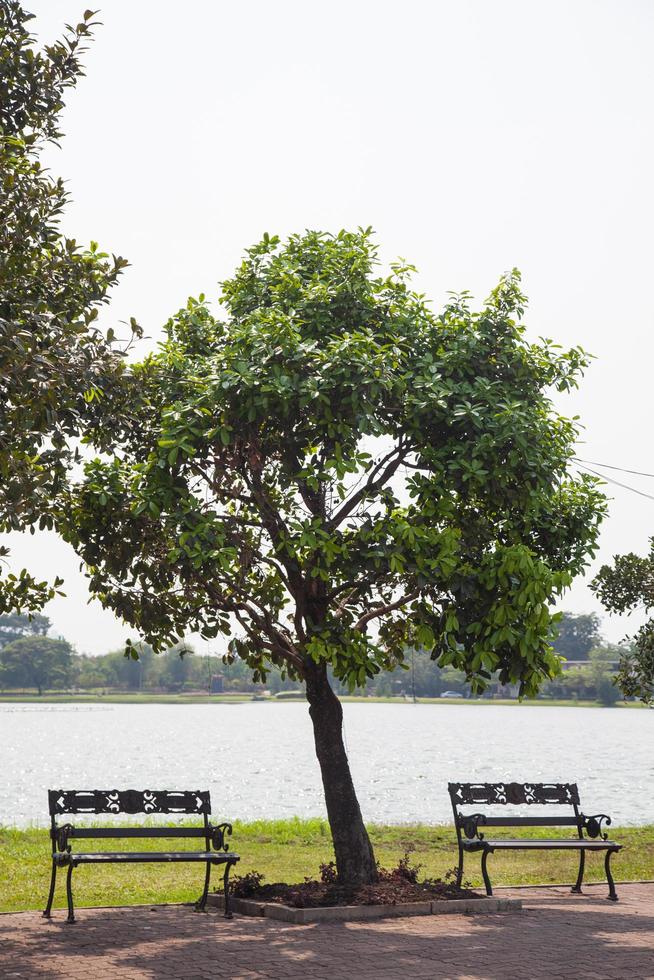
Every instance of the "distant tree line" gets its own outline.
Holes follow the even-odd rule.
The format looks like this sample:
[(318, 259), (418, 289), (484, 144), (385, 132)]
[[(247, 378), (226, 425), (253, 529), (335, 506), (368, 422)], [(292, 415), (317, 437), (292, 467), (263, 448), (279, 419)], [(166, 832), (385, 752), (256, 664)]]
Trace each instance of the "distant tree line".
[[(78, 654), (67, 640), (47, 635), (51, 628), (50, 620), (42, 614), (24, 615), (0, 615), (0, 690), (68, 690), (148, 692), (210, 691), (212, 678), (219, 677), (225, 692), (303, 692), (302, 684), (285, 677), (277, 667), (268, 673), (264, 682), (255, 683), (246, 662), (237, 658), (227, 664), (216, 654), (201, 655), (190, 646), (175, 646), (157, 656), (147, 644), (138, 645), (138, 660), (125, 657), (123, 648), (97, 656)], [(564, 613), (559, 626), (559, 634), (553, 645), (559, 655), (576, 664), (543, 685), (543, 697), (589, 699), (610, 705), (619, 699), (620, 693), (614, 684), (612, 667), (624, 653), (624, 648), (603, 643), (598, 616)], [(467, 698), (471, 692), (464, 673), (450, 667), (440, 668), (423, 649), (416, 649), (405, 658), (406, 669), (380, 672), (356, 692), (379, 697), (398, 696), (422, 698), (439, 697), (449, 691)], [(517, 692), (512, 686), (503, 687), (496, 678), (489, 690), (489, 696), (515, 697)], [(332, 675), (331, 682), (338, 694), (348, 694), (347, 687)]]

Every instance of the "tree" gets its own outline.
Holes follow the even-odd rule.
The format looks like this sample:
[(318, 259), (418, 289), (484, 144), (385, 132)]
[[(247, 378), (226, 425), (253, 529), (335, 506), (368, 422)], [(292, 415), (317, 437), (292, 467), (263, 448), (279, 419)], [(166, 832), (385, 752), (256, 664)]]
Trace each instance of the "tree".
[(123, 649), (110, 652), (102, 658), (106, 663), (106, 671), (116, 685), (122, 689), (134, 691), (142, 690), (148, 686), (153, 665), (153, 650), (147, 645), (139, 642), (137, 655), (133, 658), (126, 658)]
[(16, 613), (0, 615), (0, 647), (18, 638), (31, 635), (40, 635), (45, 636), (51, 628), (51, 620), (46, 616), (35, 612), (31, 616)]
[(439, 663), (463, 670), (474, 690), (481, 690), (495, 670), (530, 694), (559, 667), (550, 645), (550, 604), (593, 553), (604, 500), (592, 478), (568, 476), (576, 425), (554, 412), (547, 391), (569, 389), (587, 360), (580, 348), (562, 352), (547, 342), (528, 344), (520, 320), (524, 306), (517, 271), (503, 278), (480, 313), (471, 312), (466, 295), (455, 298), (438, 317), (408, 284), (411, 267), (398, 262), (388, 276), (376, 275), (376, 250), (370, 230), (333, 235), (311, 231), (283, 242), (266, 234), (223, 288), (224, 319), (214, 318), (201, 296), (168, 321), (166, 342), (126, 377), (122, 408), (109, 426), (114, 439), (114, 458), (89, 461), (83, 481), (59, 517), (59, 528), (87, 563), (92, 591), (159, 651), (190, 631), (230, 636), (229, 655), (245, 658), (259, 681), (271, 664), (305, 683), (340, 881), (349, 884), (375, 880), (376, 864), (357, 801), (342, 736), (342, 708), (328, 681), (328, 668), (350, 688), (401, 662), (411, 645), (426, 648)]
[[(590, 586), (608, 611), (621, 614), (641, 608), (647, 613), (654, 609), (654, 537), (649, 540), (650, 552), (644, 558), (632, 553), (614, 557), (612, 565), (604, 564)], [(632, 638), (632, 643), (622, 654), (618, 676), (618, 683), (625, 696), (638, 698), (647, 704), (654, 704), (654, 618), (650, 618)]]
[(590, 651), (601, 642), (600, 625), (600, 620), (596, 613), (586, 614), (578, 614), (563, 612), (556, 626), (557, 634), (552, 644), (557, 654), (569, 660), (586, 660)]
[[(76, 456), (75, 445), (85, 418), (98, 410), (122, 367), (121, 353), (112, 348), (113, 330), (104, 335), (94, 322), (126, 260), (102, 253), (94, 242), (87, 250), (62, 234), (58, 223), (69, 198), (61, 179), (53, 179), (40, 162), (42, 147), (60, 140), (59, 117), (66, 91), (75, 86), (83, 71), (80, 58), (94, 27), (91, 10), (59, 40), (39, 51), (28, 28), (31, 17), (17, 0), (2, 0), (0, 10), (0, 531), (52, 527), (51, 509)], [(0, 612), (40, 609), (62, 582), (47, 585), (23, 570), (19, 575), (0, 576)], [(8, 550), (0, 546), (0, 559)]]
[(12, 687), (36, 687), (40, 696), (45, 688), (62, 688), (70, 683), (73, 664), (73, 650), (68, 642), (62, 639), (56, 640), (45, 636), (34, 635), (23, 637), (5, 645), (0, 650), (0, 685)]
[(167, 689), (175, 691), (181, 690), (191, 675), (191, 661), (193, 657), (193, 650), (185, 645), (168, 650), (163, 657), (159, 679), (159, 683)]
[(616, 650), (612, 647), (599, 647), (593, 649), (589, 655), (589, 665), (587, 669), (596, 698), (603, 706), (613, 706), (620, 698), (620, 691), (616, 684), (617, 678), (608, 668), (608, 661), (615, 658)]

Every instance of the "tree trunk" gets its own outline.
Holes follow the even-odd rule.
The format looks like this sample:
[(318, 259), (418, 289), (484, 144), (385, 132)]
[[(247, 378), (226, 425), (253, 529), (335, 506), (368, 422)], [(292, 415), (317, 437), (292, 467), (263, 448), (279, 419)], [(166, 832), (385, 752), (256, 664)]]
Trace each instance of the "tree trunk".
[(306, 664), (306, 689), (310, 715), (313, 723), (316, 752), (320, 766), (328, 816), (333, 841), (339, 884), (354, 886), (376, 882), (378, 877), (374, 853), (363, 820), (353, 784), (342, 735), (342, 706), (329, 684), (325, 665), (317, 665), (311, 661)]

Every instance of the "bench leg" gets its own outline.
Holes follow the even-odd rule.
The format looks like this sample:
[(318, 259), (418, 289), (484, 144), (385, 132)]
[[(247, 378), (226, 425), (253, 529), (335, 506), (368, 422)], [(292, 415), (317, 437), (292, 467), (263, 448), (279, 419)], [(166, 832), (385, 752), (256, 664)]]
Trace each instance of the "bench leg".
[(223, 877), (224, 901), (224, 917), (227, 919), (233, 919), (233, 914), (231, 908), (229, 884), (229, 875), (232, 864), (232, 862), (228, 861), (225, 867), (225, 871)]
[(482, 874), (487, 895), (491, 897), (493, 893), (487, 869), (487, 860), (490, 852), (488, 849), (484, 849), (482, 856), (481, 865)]
[(606, 853), (605, 862), (605, 868), (607, 880), (609, 887), (609, 892), (608, 899), (612, 901), (618, 901), (618, 897), (615, 886), (610, 867), (610, 860), (613, 854), (616, 853), (616, 849), (608, 849)]
[(45, 910), (43, 912), (43, 917), (50, 918), (51, 916), (51, 910), (54, 896), (56, 880), (56, 872), (57, 866), (53, 857), (52, 866), (51, 879), (48, 897)]
[(205, 910), (208, 894), (210, 880), (211, 866), (211, 862), (207, 860), (206, 865), (205, 879), (203, 891), (201, 896), (195, 904), (195, 910), (199, 912), (204, 912)]
[(75, 921), (72, 891), (72, 881), (73, 863), (71, 862), (68, 866), (66, 881), (66, 886), (68, 909), (67, 923), (73, 924)]
[(456, 876), (456, 883), (457, 887), (461, 887), (463, 876), (463, 869), (464, 855), (463, 848), (459, 845), (459, 849), (458, 866)]
[(572, 893), (582, 894), (582, 883), (585, 865), (585, 851), (580, 848), (579, 869), (577, 879), (575, 885), (571, 889)]

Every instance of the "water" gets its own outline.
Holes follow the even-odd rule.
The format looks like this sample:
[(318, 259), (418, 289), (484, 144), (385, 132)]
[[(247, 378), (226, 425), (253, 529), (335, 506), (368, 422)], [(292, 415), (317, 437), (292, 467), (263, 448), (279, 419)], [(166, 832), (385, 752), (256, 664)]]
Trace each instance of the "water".
[[(0, 823), (21, 826), (48, 823), (47, 789), (129, 788), (210, 789), (214, 815), (228, 820), (320, 816), (325, 814), (320, 778), (306, 704), (252, 703), (210, 705), (0, 705)], [(534, 706), (371, 704), (344, 704), (346, 742), (364, 819), (372, 823), (450, 822), (451, 816), (447, 781), (577, 781), (585, 812), (608, 812), (618, 824), (654, 823), (654, 711)]]

